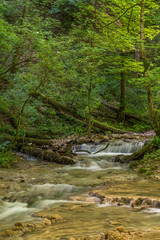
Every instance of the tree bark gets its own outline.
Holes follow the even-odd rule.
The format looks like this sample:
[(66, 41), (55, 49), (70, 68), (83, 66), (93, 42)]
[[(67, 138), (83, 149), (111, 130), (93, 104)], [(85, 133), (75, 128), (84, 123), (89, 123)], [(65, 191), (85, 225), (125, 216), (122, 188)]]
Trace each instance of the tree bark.
[(152, 124), (157, 136), (160, 136), (160, 129), (159, 122), (157, 116), (157, 115), (154, 109), (153, 100), (151, 88), (150, 86), (147, 86), (147, 93), (149, 106), (151, 118), (152, 118)]
[(32, 156), (48, 161), (57, 163), (62, 164), (68, 164), (72, 165), (76, 163), (76, 160), (71, 157), (67, 156), (63, 156), (58, 153), (54, 152), (51, 150), (44, 150), (40, 148), (32, 147), (24, 147), (22, 150), (24, 153), (29, 154)]
[(126, 83), (125, 74), (122, 70), (121, 75), (121, 90), (120, 103), (120, 107), (118, 112), (118, 116), (117, 117), (118, 121), (123, 122), (125, 121), (125, 115), (126, 99)]
[(129, 163), (133, 161), (140, 160), (142, 159), (145, 154), (149, 151), (152, 144), (152, 142), (151, 142), (147, 144), (142, 148), (138, 151), (129, 156), (123, 156), (121, 157), (120, 155), (119, 159), (117, 158), (116, 160), (122, 163)]
[[(145, 0), (141, 0), (141, 6), (140, 23), (140, 31), (141, 49), (141, 57), (143, 61), (144, 70), (143, 75), (145, 77), (149, 76), (148, 75), (148, 71), (150, 70), (150, 62), (147, 60), (145, 47), (144, 40), (144, 30), (145, 16), (144, 12), (145, 8)], [(152, 120), (152, 124), (155, 131), (158, 137), (159, 136), (160, 138), (160, 128), (157, 115), (154, 108), (153, 101), (152, 92), (150, 84), (147, 87), (148, 105), (149, 103), (150, 115)]]
[(140, 55), (139, 46), (140, 45), (136, 44), (135, 49), (135, 59), (138, 63), (140, 60)]
[[(53, 144), (52, 140), (44, 139), (40, 139), (25, 137), (18, 137), (17, 142), (18, 144), (25, 145), (31, 144), (39, 146), (43, 146), (42, 147), (46, 145), (48, 146), (52, 146)], [(8, 140), (12, 142), (14, 141), (14, 137), (10, 136), (6, 136), (4, 137), (6, 141), (7, 140)]]
[(90, 82), (89, 82), (88, 97), (88, 137), (91, 138), (91, 134), (92, 124), (92, 114), (91, 103), (91, 99), (92, 85), (93, 80), (92, 77), (93, 79), (92, 72), (91, 70)]

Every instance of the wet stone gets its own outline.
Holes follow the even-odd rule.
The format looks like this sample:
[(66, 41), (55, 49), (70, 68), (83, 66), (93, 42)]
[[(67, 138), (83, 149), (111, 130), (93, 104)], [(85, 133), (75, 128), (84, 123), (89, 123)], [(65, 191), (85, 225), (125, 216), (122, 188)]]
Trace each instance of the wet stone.
[(24, 228), (24, 224), (21, 222), (17, 222), (13, 225), (15, 225), (15, 227), (20, 227)]

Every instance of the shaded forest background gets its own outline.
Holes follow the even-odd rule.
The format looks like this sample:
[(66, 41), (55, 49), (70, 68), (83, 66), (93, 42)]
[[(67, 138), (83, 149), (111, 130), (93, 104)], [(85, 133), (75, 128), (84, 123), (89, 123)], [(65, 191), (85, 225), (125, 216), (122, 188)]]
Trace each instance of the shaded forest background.
[(0, 131), (2, 139), (5, 134), (16, 136), (29, 136), (43, 138), (52, 138), (74, 134), (89, 134), (93, 131), (106, 133), (115, 132), (134, 131), (139, 132), (154, 129), (160, 137), (159, 117), (160, 101), (160, 34), (159, 25), (160, 19), (159, 0), (112, 0), (108, 1), (74, 0), (2, 0), (0, 4), (0, 112)]

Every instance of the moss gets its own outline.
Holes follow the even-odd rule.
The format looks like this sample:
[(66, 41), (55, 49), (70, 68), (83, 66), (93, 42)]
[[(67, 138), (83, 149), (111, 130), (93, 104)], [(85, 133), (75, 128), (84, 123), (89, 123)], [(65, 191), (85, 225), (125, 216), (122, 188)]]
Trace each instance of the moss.
[(138, 169), (138, 172), (141, 173), (146, 173), (147, 171), (148, 170), (144, 167), (142, 167)]
[(157, 166), (153, 166), (149, 168), (151, 169), (149, 170), (153, 171), (157, 170), (158, 167)]
[(9, 150), (9, 151), (4, 152), (0, 152), (0, 167), (8, 167), (15, 162), (16, 157), (14, 153), (13, 152)]
[(69, 149), (66, 151), (66, 155), (68, 155), (72, 154), (72, 150), (70, 149)]
[(129, 167), (133, 169), (134, 168), (138, 166), (138, 162), (136, 161), (132, 162), (131, 162), (129, 166)]
[(154, 175), (154, 172), (150, 171), (147, 171), (146, 174), (147, 176)]

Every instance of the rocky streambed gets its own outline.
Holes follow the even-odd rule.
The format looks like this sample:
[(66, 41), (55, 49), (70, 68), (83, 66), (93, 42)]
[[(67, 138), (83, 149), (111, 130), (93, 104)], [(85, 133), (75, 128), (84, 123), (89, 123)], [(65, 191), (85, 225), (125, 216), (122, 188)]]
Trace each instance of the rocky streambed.
[(154, 181), (150, 179), (145, 179), (130, 169), (127, 164), (121, 164), (113, 161), (117, 155), (121, 154), (128, 155), (142, 146), (144, 142), (134, 138), (131, 142), (127, 140), (119, 142), (119, 139), (115, 139), (113, 144), (107, 147), (103, 141), (99, 144), (95, 143), (73, 145), (72, 150), (75, 154), (74, 159), (76, 163), (73, 165), (63, 165), (52, 162), (47, 162), (34, 158), (27, 157), (22, 155), (24, 159), (20, 161), (13, 167), (9, 169), (0, 169), (0, 233), (1, 239), (26, 239), (30, 240), (41, 239), (72, 239), (144, 239), (160, 239), (160, 194), (159, 196), (160, 188), (159, 181)]

